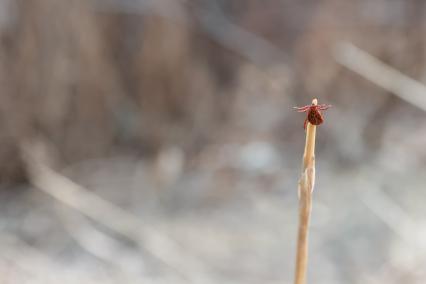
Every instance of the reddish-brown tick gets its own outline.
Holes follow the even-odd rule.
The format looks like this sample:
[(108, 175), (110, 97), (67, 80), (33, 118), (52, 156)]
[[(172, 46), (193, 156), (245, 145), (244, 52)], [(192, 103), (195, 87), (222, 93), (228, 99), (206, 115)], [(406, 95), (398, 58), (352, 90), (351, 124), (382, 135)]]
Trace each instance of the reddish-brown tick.
[(312, 124), (313, 125), (319, 125), (323, 123), (324, 119), (320, 111), (325, 110), (326, 110), (331, 107), (331, 105), (321, 104), (322, 105), (317, 105), (313, 103), (314, 104), (304, 106), (302, 107), (294, 107), (294, 109), (298, 112), (307, 112), (307, 116), (304, 122), (304, 129), (306, 129), (307, 123), (308, 122)]

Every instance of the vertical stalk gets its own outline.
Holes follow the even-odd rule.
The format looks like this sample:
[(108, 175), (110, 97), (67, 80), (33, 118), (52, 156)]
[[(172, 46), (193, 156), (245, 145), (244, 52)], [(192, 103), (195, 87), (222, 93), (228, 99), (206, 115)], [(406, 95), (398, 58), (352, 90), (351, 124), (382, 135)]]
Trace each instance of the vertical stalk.
[[(308, 122), (307, 124), (305, 148), (304, 151), (301, 177), (299, 181), (298, 191), (299, 195), (299, 221), (297, 245), (296, 267), (295, 276), (295, 284), (306, 284), (306, 278), (308, 254), (308, 235), (312, 203), (312, 196), (315, 180), (315, 155), (314, 157), (315, 148), (316, 126)], [(317, 99), (313, 99), (312, 104), (317, 105)]]

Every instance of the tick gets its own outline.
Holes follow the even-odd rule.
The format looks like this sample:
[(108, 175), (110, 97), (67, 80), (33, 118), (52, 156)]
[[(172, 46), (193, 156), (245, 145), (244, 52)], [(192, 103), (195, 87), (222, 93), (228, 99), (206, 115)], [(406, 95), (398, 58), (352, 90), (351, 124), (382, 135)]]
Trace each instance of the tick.
[(313, 125), (319, 125), (323, 123), (324, 122), (324, 118), (320, 111), (326, 110), (332, 106), (330, 105), (323, 104), (319, 105), (316, 104), (316, 100), (314, 100), (314, 101), (311, 105), (307, 105), (302, 107), (294, 107), (294, 109), (298, 112), (307, 112), (307, 116), (304, 122), (304, 129), (306, 129), (307, 123), (308, 122), (312, 124)]

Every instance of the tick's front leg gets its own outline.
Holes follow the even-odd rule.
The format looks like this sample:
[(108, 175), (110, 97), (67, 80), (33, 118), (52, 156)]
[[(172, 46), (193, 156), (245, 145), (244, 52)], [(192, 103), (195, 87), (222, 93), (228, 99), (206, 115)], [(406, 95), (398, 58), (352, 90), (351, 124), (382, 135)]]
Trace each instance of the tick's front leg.
[(326, 110), (331, 107), (332, 107), (332, 105), (320, 104), (322, 105), (318, 105), (317, 108), (320, 110)]
[(308, 110), (311, 106), (307, 105), (308, 106), (298, 107), (293, 107), (293, 109), (294, 109), (298, 112), (304, 112)]

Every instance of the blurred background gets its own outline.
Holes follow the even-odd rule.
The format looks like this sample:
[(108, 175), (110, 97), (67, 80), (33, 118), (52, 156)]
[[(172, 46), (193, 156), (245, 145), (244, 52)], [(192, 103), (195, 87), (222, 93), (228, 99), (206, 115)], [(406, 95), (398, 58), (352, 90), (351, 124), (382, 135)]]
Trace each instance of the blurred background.
[(325, 113), (325, 122), (317, 131), (317, 178), (310, 235), (309, 283), (426, 283), (426, 123), (426, 2), (419, 0), (372, 0), (350, 1), (331, 0), (275, 1), (243, 0), (224, 1), (200, 0), (0, 0), (0, 274), (4, 283), (293, 283), (298, 210), (297, 188), (304, 145), (303, 114), (295, 113), (291, 107), (309, 104), (314, 97), (334, 107)]

